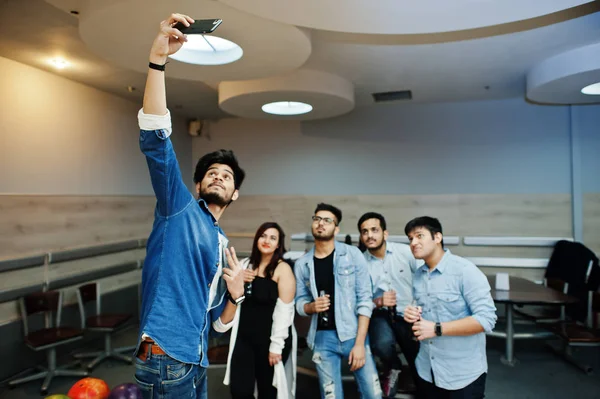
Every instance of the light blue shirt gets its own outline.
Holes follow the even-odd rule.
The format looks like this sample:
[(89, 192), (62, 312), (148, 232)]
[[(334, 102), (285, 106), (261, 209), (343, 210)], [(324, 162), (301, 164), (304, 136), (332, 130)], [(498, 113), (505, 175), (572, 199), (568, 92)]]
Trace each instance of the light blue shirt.
[(386, 242), (386, 250), (383, 260), (371, 254), (367, 249), (364, 253), (366, 259), (371, 280), (374, 299), (382, 296), (384, 292), (393, 289), (396, 293), (396, 297), (397, 303), (396, 307), (398, 314), (403, 315), (403, 309), (411, 303), (413, 296), (412, 288), (413, 274), (423, 262), (415, 259), (408, 245), (399, 243)]
[[(370, 318), (374, 305), (372, 301), (371, 284), (364, 256), (357, 248), (335, 241), (334, 268), (333, 272), (335, 282), (334, 299), (334, 308), (335, 324), (339, 340), (343, 342), (356, 337), (358, 330), (358, 316), (362, 315)], [(314, 301), (318, 296), (314, 267), (314, 247), (295, 262), (294, 270), (296, 279), (296, 309), (299, 315), (308, 316), (304, 310), (304, 305)], [(315, 312), (312, 317), (307, 339), (307, 343), (310, 349), (314, 349), (314, 343), (317, 327), (317, 315)]]
[[(471, 316), (477, 320), (486, 332), (491, 332), (497, 320), (496, 309), (490, 291), (490, 287), (487, 278), (473, 263), (447, 251), (434, 270), (430, 272), (427, 265), (420, 266), (413, 278), (413, 294), (422, 310), (422, 319), (437, 322), (448, 322)], [(441, 336), (421, 341), (419, 352), (415, 363), (419, 376), (426, 381), (432, 382), (431, 370), (433, 370), (436, 386), (449, 390), (463, 389), (488, 370), (486, 352), (486, 336), (483, 332), (469, 336)]]

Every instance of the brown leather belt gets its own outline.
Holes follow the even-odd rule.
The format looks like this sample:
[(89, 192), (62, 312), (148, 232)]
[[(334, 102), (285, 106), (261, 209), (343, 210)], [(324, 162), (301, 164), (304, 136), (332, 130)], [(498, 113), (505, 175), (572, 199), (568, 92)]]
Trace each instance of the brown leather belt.
[(166, 355), (166, 354), (157, 344), (152, 341), (142, 341), (140, 345), (140, 347), (137, 356), (140, 360), (144, 361), (148, 358), (148, 353), (151, 351), (152, 354), (157, 355)]

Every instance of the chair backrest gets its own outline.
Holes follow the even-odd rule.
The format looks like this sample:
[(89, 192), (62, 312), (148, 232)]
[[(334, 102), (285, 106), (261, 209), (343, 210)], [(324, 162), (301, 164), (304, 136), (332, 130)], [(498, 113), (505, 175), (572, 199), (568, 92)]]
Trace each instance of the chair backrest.
[(568, 291), (568, 283), (558, 278), (557, 278), (548, 277), (544, 279), (544, 282), (547, 287), (563, 293), (566, 294)]
[(78, 304), (80, 312), (82, 316), (82, 328), (85, 327), (86, 314), (85, 311), (85, 304), (91, 302), (95, 302), (95, 315), (100, 315), (101, 311), (101, 307), (100, 292), (98, 284), (95, 282), (79, 286), (77, 292)]
[(556, 243), (547, 267), (545, 277), (548, 278), (558, 278), (568, 283), (568, 294), (579, 299), (579, 302), (566, 306), (566, 314), (573, 320), (584, 322), (588, 322), (588, 292), (597, 290), (600, 285), (600, 267), (598, 263), (598, 258), (595, 253), (581, 243), (564, 240), (561, 240)]
[(600, 286), (600, 269), (599, 260), (595, 253), (581, 243), (564, 240), (560, 240), (555, 244), (554, 249), (547, 266), (545, 277), (559, 278), (566, 282), (587, 287), (587, 291), (596, 291)]
[[(24, 330), (24, 334), (28, 336), (29, 332), (28, 317), (33, 314), (44, 313), (45, 318), (44, 321), (45, 328), (58, 327), (60, 324), (62, 305), (62, 291), (50, 291), (46, 292), (41, 292), (30, 294), (19, 299), (19, 304), (22, 316)], [(56, 320), (52, 322), (52, 314), (56, 313)]]
[(600, 329), (600, 292), (594, 291), (590, 291), (589, 307), (588, 320), (588, 327), (595, 329)]

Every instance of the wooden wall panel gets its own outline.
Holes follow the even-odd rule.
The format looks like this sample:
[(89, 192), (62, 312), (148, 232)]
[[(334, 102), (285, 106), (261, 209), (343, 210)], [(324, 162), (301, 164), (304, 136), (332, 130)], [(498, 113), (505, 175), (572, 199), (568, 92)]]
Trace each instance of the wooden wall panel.
[(54, 281), (78, 275), (100, 270), (122, 264), (132, 262), (136, 262), (145, 257), (146, 250), (144, 248), (100, 256), (53, 264), (48, 265), (48, 281)]
[[(484, 235), (503, 236), (545, 236), (572, 237), (571, 225), (570, 194), (521, 194), (507, 195), (457, 194), (455, 195), (410, 195), (394, 196), (390, 195), (356, 196), (243, 196), (225, 213), (221, 224), (226, 232), (254, 233), (261, 223), (267, 221), (276, 221), (280, 223), (288, 235), (310, 231), (310, 218), (318, 201), (327, 202), (337, 206), (343, 211), (343, 218), (340, 230), (342, 234), (357, 233), (356, 223), (362, 214), (368, 211), (381, 212), (386, 218), (390, 234), (403, 235), (406, 222), (417, 216), (427, 215), (439, 218), (447, 235), (470, 236)], [(234, 245), (244, 245), (239, 249), (248, 250), (252, 240), (231, 238)], [(479, 248), (474, 250), (473, 256), (482, 256), (488, 253)], [(490, 247), (492, 252), (499, 249)]]
[(91, 196), (87, 197), (73, 196), (22, 196), (0, 195), (0, 258), (21, 256), (28, 253), (34, 253), (80, 246), (86, 246), (132, 238), (147, 237), (152, 225), (155, 200), (152, 196), (115, 197)]
[(587, 193), (583, 195), (583, 218), (584, 240), (586, 245), (598, 254), (600, 254), (600, 193)]
[[(439, 217), (447, 235), (466, 236), (545, 236), (568, 237), (572, 235), (571, 224), (570, 196), (565, 194), (516, 194), (512, 195), (451, 194), (447, 195), (422, 195), (292, 196), (243, 196), (228, 209), (221, 221), (222, 226), (239, 252), (250, 251), (253, 234), (261, 223), (272, 220), (280, 223), (288, 235), (310, 231), (310, 218), (318, 202), (328, 202), (340, 207), (344, 214), (340, 233), (357, 233), (356, 222), (363, 213), (369, 211), (380, 211), (388, 221), (388, 229), (391, 234), (402, 235), (405, 223), (413, 217), (427, 215)], [(148, 236), (152, 225), (155, 200), (152, 196), (129, 197), (91, 196), (22, 196), (0, 195), (0, 258), (19, 256), (27, 254)], [(454, 253), (465, 256), (488, 256), (544, 258), (551, 254), (550, 248), (487, 247), (461, 246), (451, 247)], [(600, 252), (600, 194), (586, 194), (584, 207), (586, 244)], [(51, 266), (48, 272), (52, 278), (104, 266), (102, 259), (65, 263), (63, 267)], [(103, 279), (104, 290), (114, 290), (136, 284), (139, 280), (139, 271)], [(505, 271), (535, 280), (540, 280), (544, 269), (514, 269), (484, 268), (485, 272), (493, 273)], [(38, 281), (43, 269), (26, 272), (11, 272), (4, 281), (8, 284), (25, 284), (27, 275)], [(0, 323), (17, 317), (15, 303), (0, 304)], [(73, 301), (73, 290), (67, 290), (67, 301)]]
[[(310, 218), (317, 203), (323, 201), (339, 206), (344, 213), (341, 229), (342, 233), (357, 233), (356, 222), (364, 212), (371, 210), (381, 212), (387, 218), (389, 233), (402, 235), (405, 223), (413, 217), (423, 215), (435, 216), (440, 219), (447, 235), (549, 236), (566, 237), (571, 236), (570, 196), (561, 194), (521, 194), (509, 195), (453, 194), (449, 195), (353, 196), (242, 196), (225, 213), (221, 223), (227, 233), (244, 233), (252, 235), (262, 222), (274, 220), (280, 223), (288, 235), (310, 231)], [(155, 199), (151, 197), (110, 197), (8, 196), (0, 196), (0, 258), (85, 245), (89, 245), (132, 238), (147, 237), (151, 229)], [(598, 237), (597, 231), (600, 224), (600, 195), (585, 195), (586, 237)], [(250, 250), (251, 238), (232, 238), (232, 244), (245, 251)], [(473, 256), (483, 256), (480, 248), (468, 247), (474, 251)]]

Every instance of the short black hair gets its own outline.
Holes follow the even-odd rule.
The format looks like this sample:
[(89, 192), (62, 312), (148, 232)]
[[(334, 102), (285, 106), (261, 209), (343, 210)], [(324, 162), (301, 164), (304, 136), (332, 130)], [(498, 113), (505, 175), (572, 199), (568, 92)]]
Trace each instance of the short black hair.
[(332, 205), (323, 203), (319, 203), (316, 208), (314, 212), (314, 214), (315, 214), (320, 211), (328, 211), (332, 213), (335, 217), (337, 219), (336, 224), (338, 226), (342, 219), (342, 211), (338, 208)]
[(359, 232), (361, 231), (361, 226), (366, 220), (373, 219), (378, 219), (380, 223), (381, 229), (386, 232), (387, 228), (385, 218), (381, 214), (374, 212), (366, 212), (368, 213), (363, 214), (360, 218), (357, 225)]
[[(437, 218), (426, 216), (422, 216), (413, 219), (406, 224), (404, 231), (407, 236), (416, 228), (425, 228), (432, 234), (432, 239), (437, 232), (443, 235), (442, 226), (440, 222)], [(444, 248), (443, 238), (441, 244)]]
[(235, 189), (239, 189), (241, 186), (245, 177), (245, 172), (240, 166), (233, 152), (234, 151), (222, 149), (204, 155), (198, 161), (194, 175), (194, 183), (198, 183), (202, 181), (208, 169), (214, 164), (223, 164), (229, 166), (233, 172)]

